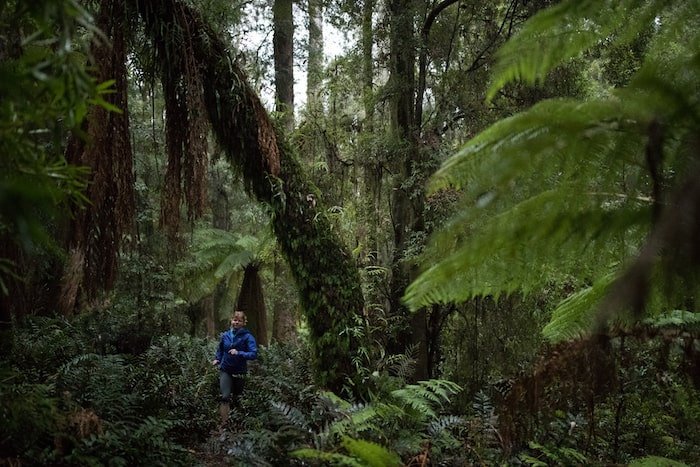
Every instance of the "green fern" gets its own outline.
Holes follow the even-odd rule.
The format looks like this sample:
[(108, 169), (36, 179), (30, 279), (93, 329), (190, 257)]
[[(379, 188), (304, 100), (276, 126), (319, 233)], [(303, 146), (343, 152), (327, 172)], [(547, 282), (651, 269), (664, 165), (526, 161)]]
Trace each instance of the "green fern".
[[(430, 182), (431, 191), (455, 186), (464, 193), (456, 215), (433, 237), (424, 256), (429, 266), (407, 290), (404, 299), (412, 310), (435, 303), (460, 302), (479, 296), (537, 290), (561, 277), (575, 276), (594, 287), (559, 304), (546, 335), (555, 340), (584, 333), (607, 290), (627, 295), (626, 303), (605, 304), (610, 316), (626, 309), (637, 292), (619, 292), (622, 282), (631, 280), (622, 273), (621, 264), (636, 268), (636, 277), (646, 278), (655, 304), (647, 312), (660, 313), (685, 296), (698, 293), (697, 268), (688, 262), (683, 249), (692, 250), (694, 230), (673, 217), (673, 212), (696, 211), (697, 195), (682, 195), (682, 189), (694, 194), (693, 176), (700, 162), (692, 142), (700, 123), (700, 98), (697, 85), (700, 80), (700, 34), (693, 25), (700, 24), (700, 0), (564, 1), (534, 17), (502, 50), (490, 96), (507, 83), (519, 78), (531, 82), (542, 79), (553, 67), (599, 43), (620, 44), (633, 38), (639, 31), (653, 31), (645, 62), (626, 88), (611, 91), (609, 95), (589, 100), (555, 99), (541, 102), (527, 111), (496, 123), (475, 137), (443, 165)], [(663, 173), (655, 178), (650, 173), (647, 150), (654, 144), (662, 144)], [(681, 297), (670, 296), (657, 277), (676, 279)], [(652, 211), (662, 209), (667, 216), (652, 226)], [(647, 256), (640, 262), (629, 262), (646, 244)], [(664, 130), (661, 143), (656, 142), (653, 129), (660, 124)], [(619, 277), (613, 290), (609, 277)], [(662, 261), (656, 261), (655, 252), (662, 252)]]
[(218, 284), (225, 283), (229, 294), (235, 295), (235, 289), (242, 276), (243, 267), (254, 260), (263, 247), (263, 242), (255, 237), (242, 235), (217, 229), (197, 229), (193, 235), (192, 259), (180, 264), (183, 279), (180, 285), (181, 292), (188, 302), (193, 303), (208, 295), (213, 293)]
[(461, 391), (461, 387), (455, 383), (447, 380), (430, 380), (426, 381), (421, 381), (416, 384), (407, 385), (403, 388), (392, 391), (391, 396), (401, 404), (414, 410), (416, 413), (425, 418), (436, 418), (437, 414), (436, 409), (440, 407), (445, 403), (449, 402), (451, 396)]
[(604, 38), (613, 37), (622, 42), (630, 40), (644, 28), (649, 26), (657, 15), (670, 3), (666, 0), (568, 0), (544, 10), (529, 20), (515, 38), (504, 45), (498, 52), (498, 59), (491, 85), (487, 93), (488, 99), (492, 99), (503, 86), (512, 81), (519, 80), (532, 84), (543, 81), (549, 71), (597, 44)]
[(553, 342), (568, 340), (587, 335), (594, 325), (596, 308), (601, 299), (606, 295), (615, 277), (607, 274), (593, 285), (577, 292), (570, 296), (560, 303), (552, 313), (552, 317), (550, 321), (544, 328), (542, 332), (545, 337)]
[(282, 424), (288, 427), (294, 427), (294, 429), (306, 432), (311, 432), (305, 415), (298, 409), (285, 403), (277, 401), (272, 401), (270, 404), (272, 408), (272, 413), (275, 414)]

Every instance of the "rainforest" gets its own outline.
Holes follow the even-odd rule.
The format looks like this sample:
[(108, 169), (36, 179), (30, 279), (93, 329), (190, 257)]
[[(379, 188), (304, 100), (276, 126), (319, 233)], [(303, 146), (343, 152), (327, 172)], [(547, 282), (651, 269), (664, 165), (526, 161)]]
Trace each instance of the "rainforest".
[(0, 0), (0, 465), (175, 466), (506, 466), (627, 465), (640, 467), (700, 465), (700, 0)]

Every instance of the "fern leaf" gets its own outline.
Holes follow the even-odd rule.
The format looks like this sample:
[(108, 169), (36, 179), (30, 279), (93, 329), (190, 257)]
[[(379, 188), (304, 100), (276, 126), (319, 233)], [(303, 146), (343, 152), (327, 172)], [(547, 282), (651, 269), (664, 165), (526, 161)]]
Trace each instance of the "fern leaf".
[(430, 380), (426, 381), (421, 381), (417, 384), (413, 385), (407, 385), (403, 388), (392, 391), (391, 395), (405, 405), (414, 409), (417, 413), (426, 418), (435, 418), (437, 415), (435, 411), (435, 407), (440, 407), (444, 403), (449, 401), (451, 395), (461, 391), (461, 387), (455, 383), (445, 380)]
[(615, 278), (614, 274), (609, 274), (600, 279), (593, 285), (575, 293), (561, 302), (552, 313), (552, 318), (542, 331), (543, 335), (552, 342), (557, 342), (580, 337), (590, 331), (594, 323), (596, 307), (607, 293)]
[(567, 0), (542, 11), (529, 20), (520, 32), (509, 41), (499, 50), (493, 79), (487, 94), (487, 99), (492, 99), (499, 90), (508, 83), (517, 80), (521, 80), (531, 84), (543, 81), (549, 71), (595, 45), (603, 38), (612, 37), (621, 42), (627, 41), (635, 35), (643, 28), (651, 26), (654, 19), (669, 2), (665, 0), (646, 1), (642, 0)]
[(274, 401), (270, 403), (274, 413), (278, 415), (278, 419), (285, 425), (289, 427), (293, 427), (304, 432), (311, 432), (305, 415), (298, 409), (282, 402)]

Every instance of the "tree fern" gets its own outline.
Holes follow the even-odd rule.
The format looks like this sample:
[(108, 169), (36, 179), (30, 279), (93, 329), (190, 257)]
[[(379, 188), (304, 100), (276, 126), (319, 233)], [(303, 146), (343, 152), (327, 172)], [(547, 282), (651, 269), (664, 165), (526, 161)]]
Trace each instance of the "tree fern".
[[(603, 302), (608, 318), (635, 303), (648, 303), (646, 289), (662, 299), (646, 310), (656, 313), (699, 291), (695, 247), (700, 201), (700, 189), (696, 175), (699, 165), (695, 136), (700, 125), (700, 60), (699, 1), (648, 0), (601, 1), (564, 1), (534, 17), (501, 52), (490, 95), (512, 80), (538, 81), (556, 65), (602, 41), (613, 44), (627, 41), (640, 31), (654, 31), (644, 63), (626, 88), (611, 91), (607, 96), (584, 100), (558, 99), (541, 102), (525, 112), (499, 122), (479, 134), (443, 164), (430, 183), (430, 190), (457, 187), (464, 195), (455, 217), (433, 237), (425, 256), (429, 266), (407, 290), (405, 299), (412, 309), (436, 303), (466, 300), (476, 296), (532, 290), (571, 274), (595, 286), (560, 304), (547, 333), (551, 339), (580, 334), (591, 321), (590, 311), (600, 305), (603, 295), (623, 297), (619, 302)], [(672, 295), (652, 278), (665, 276), (676, 281), (679, 295)], [(610, 286), (610, 273), (618, 279)]]
[(188, 261), (183, 262), (180, 266), (183, 278), (181, 285), (181, 291), (189, 302), (195, 302), (207, 295), (211, 294), (219, 283), (224, 282), (227, 286), (227, 290), (233, 290), (240, 280), (242, 273), (242, 268), (253, 260), (261, 247), (261, 240), (251, 236), (242, 236), (238, 234), (217, 229), (197, 229), (193, 236), (193, 248), (192, 258)]

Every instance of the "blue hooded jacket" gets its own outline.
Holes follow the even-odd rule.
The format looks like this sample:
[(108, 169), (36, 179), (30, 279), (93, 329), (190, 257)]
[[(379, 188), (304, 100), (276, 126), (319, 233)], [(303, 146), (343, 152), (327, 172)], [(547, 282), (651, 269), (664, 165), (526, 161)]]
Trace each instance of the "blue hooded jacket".
[[(257, 358), (257, 344), (255, 339), (251, 333), (245, 328), (239, 328), (238, 330), (230, 329), (222, 333), (217, 350), (215, 359), (219, 361), (219, 369), (230, 374), (245, 374), (247, 371), (247, 360), (253, 360)], [(238, 353), (233, 356), (228, 352), (232, 349), (236, 349)]]

